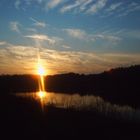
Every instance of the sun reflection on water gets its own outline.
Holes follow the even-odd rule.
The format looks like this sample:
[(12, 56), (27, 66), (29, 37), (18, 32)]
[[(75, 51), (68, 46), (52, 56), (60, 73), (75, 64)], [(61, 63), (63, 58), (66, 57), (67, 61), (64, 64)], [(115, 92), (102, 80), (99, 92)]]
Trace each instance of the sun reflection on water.
[(46, 92), (40, 91), (36, 93), (38, 94), (36, 95), (38, 95), (40, 99), (42, 99), (46, 97)]
[(40, 91), (36, 93), (36, 97), (37, 95), (40, 102), (42, 110), (44, 110), (45, 102), (47, 94), (45, 91)]
[(78, 110), (83, 110), (96, 111), (103, 114), (108, 116), (112, 116), (124, 119), (132, 120), (139, 120), (140, 122), (140, 110), (137, 110), (133, 108), (130, 106), (122, 106), (114, 104), (112, 104), (103, 100), (101, 97), (91, 96), (81, 96), (78, 94), (71, 95), (58, 93), (54, 93), (39, 91), (40, 92), (32, 93), (21, 93), (17, 94), (17, 96), (29, 98), (35, 100), (40, 103), (41, 107), (41, 108), (44, 112), (46, 107), (50, 105), (59, 108), (63, 108), (67, 109), (72, 108)]
[(45, 84), (44, 77), (46, 74), (45, 68), (43, 66), (42, 62), (40, 58), (40, 56), (38, 56), (38, 61), (37, 70), (39, 77), (38, 81), (39, 83), (39, 92), (36, 93), (36, 95), (38, 98), (41, 104), (42, 109), (44, 109), (44, 104), (46, 103), (44, 103), (46, 96), (45, 88)]

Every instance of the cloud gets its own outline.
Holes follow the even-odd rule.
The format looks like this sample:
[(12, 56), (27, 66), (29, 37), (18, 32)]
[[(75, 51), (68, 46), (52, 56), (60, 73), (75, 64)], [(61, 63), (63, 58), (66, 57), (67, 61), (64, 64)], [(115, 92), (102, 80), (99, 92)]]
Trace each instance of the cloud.
[[(101, 17), (106, 17), (116, 15), (117, 17), (121, 17), (126, 16), (131, 13), (140, 10), (140, 4), (137, 2), (130, 2), (124, 3), (123, 1), (119, 2), (112, 1), (106, 0), (22, 0), (24, 1), (19, 0), (15, 0), (15, 2), (14, 4), (16, 9), (20, 9), (21, 8), (24, 10), (26, 10), (29, 6), (37, 4), (36, 8), (45, 9), (43, 10), (49, 11), (49, 10), (57, 8), (58, 11), (62, 13), (71, 12), (75, 14), (79, 13), (80, 14), (88, 14), (93, 15), (97, 13), (102, 13)], [(40, 22), (36, 20), (33, 19), (34, 23), (35, 21), (36, 26), (43, 27), (45, 27), (45, 23), (44, 22)], [(125, 3), (125, 7), (124, 5)]]
[(84, 30), (76, 29), (64, 29), (65, 32), (72, 37), (79, 39), (81, 39), (81, 40), (86, 38), (86, 32)]
[(42, 41), (46, 41), (51, 44), (54, 44), (55, 42), (55, 40), (51, 38), (46, 35), (38, 34), (34, 34), (32, 35), (28, 35), (24, 37), (29, 38), (36, 40)]
[(51, 0), (46, 4), (46, 8), (47, 10), (50, 9), (54, 8), (64, 1), (65, 0)]
[(61, 13), (64, 13), (73, 9), (80, 5), (81, 5), (81, 1), (80, 0), (76, 0), (74, 4), (67, 5), (63, 6), (60, 10)]
[(36, 32), (38, 31), (34, 28), (26, 28), (27, 31), (32, 32)]
[(58, 37), (55, 36), (51, 37), (53, 40), (56, 40), (54, 41), (58, 43), (59, 42), (63, 42), (64, 40), (65, 39)]
[[(36, 64), (35, 65), (37, 53), (35, 52), (37, 52), (36, 48), (28, 46), (20, 46), (12, 45), (11, 43), (11, 45), (4, 48), (0, 48), (0, 73), (9, 74), (17, 74), (32, 73), (33, 69), (34, 69)], [(30, 65), (29, 63), (30, 60)]]
[[(41, 48), (40, 55), (43, 61), (44, 67), (52, 74), (66, 72), (87, 73), (97, 73), (102, 72), (106, 70), (108, 70), (113, 67), (124, 66), (138, 64), (140, 63), (140, 55), (139, 53), (135, 54), (131, 53), (96, 53), (92, 52), (72, 51), (61, 51), (49, 49), (45, 48)], [(26, 46), (14, 45), (10, 44), (12, 45), (2, 48), (0, 48), (0, 73), (29, 73), (34, 73), (36, 70), (37, 52), (37, 48), (33, 46)]]
[(111, 66), (115, 67), (122, 66), (130, 65), (133, 65), (140, 64), (140, 55), (139, 57), (140, 54), (138, 53), (134, 54), (136, 53), (132, 54), (134, 53), (130, 54), (132, 53), (106, 53), (102, 56), (106, 58), (106, 60), (110, 60), (111, 63), (112, 61), (112, 65), (114, 63), (114, 65)]
[(119, 37), (112, 34), (102, 33), (90, 34), (83, 30), (79, 29), (64, 29), (64, 30), (67, 34), (73, 38), (79, 39), (85, 41), (90, 41), (105, 40), (103, 41), (114, 43), (112, 44), (117, 43), (121, 41), (123, 39)]
[(74, 9), (75, 11), (79, 12), (83, 11), (88, 8), (89, 4), (93, 2), (95, 0), (75, 0), (74, 3), (71, 3), (63, 6), (60, 10), (61, 13), (64, 13), (70, 11)]
[(34, 22), (33, 26), (34, 25), (38, 27), (45, 28), (46, 27), (46, 23), (45, 22), (41, 22), (31, 17), (30, 19)]
[(104, 40), (113, 42), (117, 42), (123, 40), (121, 38), (113, 35), (102, 34), (101, 34), (94, 35), (94, 38), (97, 39), (103, 39)]
[(0, 46), (7, 44), (8, 43), (4, 41), (0, 41)]
[(122, 32), (120, 34), (125, 37), (131, 39), (140, 40), (140, 30), (136, 30), (126, 29), (127, 30), (122, 30)]
[(111, 16), (118, 17), (122, 17), (127, 16), (132, 13), (139, 11), (140, 11), (140, 3), (136, 2), (129, 2), (125, 3), (123, 2), (119, 2), (117, 3), (113, 3), (108, 6), (104, 11), (101, 16), (101, 17), (105, 18)]
[(20, 33), (20, 28), (19, 30), (20, 23), (16, 21), (11, 21), (10, 24), (10, 28), (11, 30), (16, 32), (19, 33)]
[[(24, 9), (25, 9), (32, 4), (36, 2), (40, 5), (38, 6), (42, 8), (42, 6), (42, 4), (44, 8), (43, 9), (47, 10), (48, 12), (48, 10), (58, 7), (61, 3), (62, 7), (59, 9), (61, 13), (68, 12), (66, 11), (71, 11), (73, 9), (77, 8), (76, 10), (80, 12), (80, 11), (84, 11), (84, 10), (88, 9), (89, 4), (95, 0), (77, 0), (73, 1), (67, 0), (47, 0), (49, 1), (43, 0), (28, 0), (20, 1), (22, 0), (16, 0), (15, 5), (16, 9), (19, 9), (21, 5), (23, 10)], [(21, 4), (22, 1), (24, 4)]]
[(93, 4), (86, 12), (86, 13), (93, 14), (97, 13), (98, 11), (102, 9), (106, 6), (107, 0), (97, 0), (99, 1), (95, 1), (97, 2)]
[(15, 8), (18, 9), (19, 9), (19, 7), (21, 3), (21, 1), (20, 0), (16, 0), (15, 3)]
[(62, 45), (62, 47), (66, 49), (70, 49), (72, 47), (68, 45)]
[(120, 17), (126, 16), (133, 12), (138, 11), (140, 11), (140, 4), (138, 3), (133, 2), (131, 3), (130, 3), (125, 9), (124, 8), (122, 13), (117, 16)]
[(115, 3), (111, 4), (109, 8), (107, 9), (106, 10), (106, 11), (111, 12), (115, 10), (120, 7), (123, 3), (121, 2), (117, 3)]
[(85, 1), (80, 7), (80, 11), (83, 11), (88, 8), (86, 7), (94, 0), (85, 0)]

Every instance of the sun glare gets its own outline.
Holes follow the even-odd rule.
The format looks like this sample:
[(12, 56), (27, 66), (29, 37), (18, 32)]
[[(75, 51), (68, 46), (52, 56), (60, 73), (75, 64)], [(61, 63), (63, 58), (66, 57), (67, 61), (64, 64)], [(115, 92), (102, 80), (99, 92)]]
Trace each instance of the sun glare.
[(46, 73), (44, 68), (40, 63), (38, 66), (38, 73), (41, 77), (42, 76), (46, 75)]
[(44, 102), (44, 100), (46, 96), (45, 87), (45, 80), (44, 82), (45, 78), (44, 80), (46, 73), (45, 68), (43, 66), (41, 62), (42, 62), (39, 56), (38, 58), (37, 73), (39, 76), (39, 82), (38, 80), (39, 84), (39, 92), (37, 92), (37, 96), (39, 97), (41, 104), (43, 110)]

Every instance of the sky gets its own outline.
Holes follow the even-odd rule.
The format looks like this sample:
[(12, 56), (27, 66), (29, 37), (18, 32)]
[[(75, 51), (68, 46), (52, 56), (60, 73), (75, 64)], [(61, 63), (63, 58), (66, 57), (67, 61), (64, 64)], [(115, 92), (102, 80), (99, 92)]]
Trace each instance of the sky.
[(99, 73), (113, 68), (140, 64), (140, 0), (1, 0), (0, 5), (0, 74), (31, 74), (35, 73), (37, 64), (37, 56), (39, 51), (42, 63), (48, 74), (52, 74), (72, 72), (79, 73)]

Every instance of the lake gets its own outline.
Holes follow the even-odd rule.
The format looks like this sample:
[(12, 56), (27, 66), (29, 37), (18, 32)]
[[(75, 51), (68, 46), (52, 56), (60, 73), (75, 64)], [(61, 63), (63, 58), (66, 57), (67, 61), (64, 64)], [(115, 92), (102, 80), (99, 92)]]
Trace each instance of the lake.
[(97, 112), (108, 117), (112, 117), (114, 118), (132, 121), (140, 121), (140, 111), (139, 109), (135, 109), (130, 106), (126, 105), (120, 106), (122, 105), (111, 104), (111, 103), (106, 101), (102, 98), (98, 96), (88, 95), (82, 96), (78, 94), (73, 94), (71, 95), (62, 93), (46, 92), (34, 92), (30, 93), (18, 93), (15, 95), (19, 98), (27, 98), (33, 100), (34, 100), (39, 103), (42, 110), (43, 111), (48, 106), (52, 106), (57, 108), (72, 109), (80, 111), (80, 110), (93, 111)]

